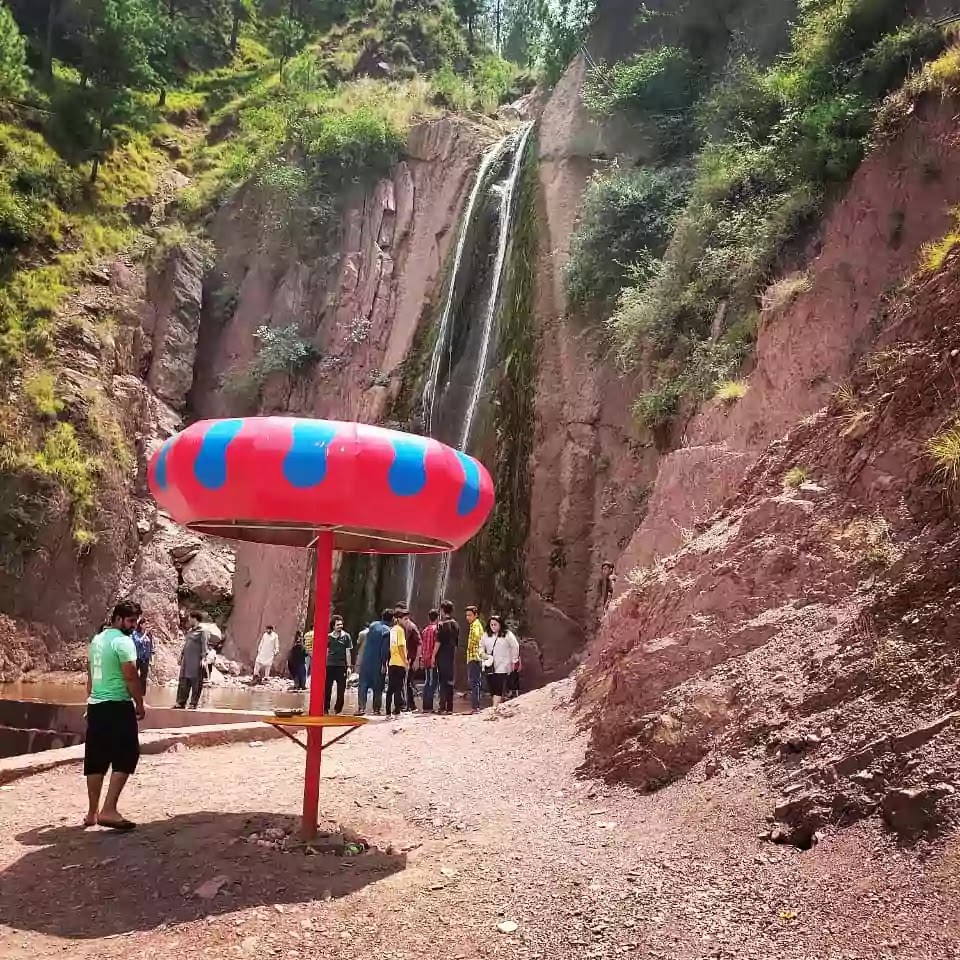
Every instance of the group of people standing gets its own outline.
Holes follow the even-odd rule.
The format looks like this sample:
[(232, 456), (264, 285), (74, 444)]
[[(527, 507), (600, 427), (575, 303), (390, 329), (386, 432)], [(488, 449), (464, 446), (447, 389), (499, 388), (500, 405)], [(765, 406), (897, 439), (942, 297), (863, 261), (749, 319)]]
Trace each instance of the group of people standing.
[[(379, 617), (359, 632), (356, 642), (344, 628), (343, 618), (336, 614), (331, 618), (327, 644), (324, 698), (324, 712), (343, 712), (349, 673), (357, 670), (357, 713), (363, 716), (371, 705), (374, 714), (398, 715), (403, 711), (416, 710), (419, 695), (423, 712), (452, 714), (457, 655), (461, 642), (461, 630), (450, 601), (428, 612), (429, 623), (420, 630), (404, 603), (383, 610)], [(518, 639), (497, 614), (491, 615), (484, 626), (476, 606), (467, 606), (466, 669), (472, 713), (480, 710), (483, 679), (495, 705), (508, 696), (519, 694), (520, 666), (520, 647)], [(313, 632), (297, 635), (288, 657), (288, 668), (296, 689), (305, 689), (313, 652)], [(422, 675), (422, 689), (418, 690), (417, 679)]]
[[(416, 710), (417, 690), (414, 679), (422, 669), (423, 679), (421, 710), (445, 715), (452, 713), (457, 654), (461, 641), (461, 628), (454, 616), (453, 602), (443, 601), (438, 609), (429, 610), (429, 622), (421, 631), (413, 621), (407, 608), (402, 604), (384, 610), (379, 618), (361, 633), (362, 641), (359, 657), (358, 714), (365, 714), (372, 696), (372, 712), (398, 715), (402, 710)], [(485, 629), (476, 607), (471, 605), (465, 611), (467, 625), (466, 666), (472, 713), (480, 709), (484, 676), (495, 706), (508, 694), (519, 692), (520, 646), (514, 633), (506, 629), (499, 615), (490, 615)]]

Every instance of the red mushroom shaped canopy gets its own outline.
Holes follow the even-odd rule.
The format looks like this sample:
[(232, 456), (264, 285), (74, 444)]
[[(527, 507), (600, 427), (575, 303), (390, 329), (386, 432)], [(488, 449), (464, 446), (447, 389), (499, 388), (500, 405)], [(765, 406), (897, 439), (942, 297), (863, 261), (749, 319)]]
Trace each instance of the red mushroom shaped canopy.
[(177, 521), (203, 533), (263, 543), (308, 547), (320, 530), (333, 531), (336, 550), (374, 553), (431, 553), (456, 549), (470, 539), (484, 523), (495, 501), (490, 474), (478, 461), (433, 439), (360, 424), (285, 417), (254, 417), (198, 422), (167, 440), (151, 459), (147, 478), (157, 503)]

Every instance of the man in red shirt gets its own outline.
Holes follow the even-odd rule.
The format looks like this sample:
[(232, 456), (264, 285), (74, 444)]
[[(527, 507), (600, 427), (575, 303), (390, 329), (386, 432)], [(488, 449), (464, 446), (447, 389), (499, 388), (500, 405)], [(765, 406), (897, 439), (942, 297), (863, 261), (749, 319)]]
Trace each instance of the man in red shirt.
[(421, 634), (421, 657), (425, 675), (422, 707), (424, 712), (432, 712), (434, 708), (434, 697), (437, 687), (437, 675), (434, 661), (436, 645), (437, 626), (439, 619), (439, 611), (432, 608), (429, 612), (429, 623), (424, 628)]

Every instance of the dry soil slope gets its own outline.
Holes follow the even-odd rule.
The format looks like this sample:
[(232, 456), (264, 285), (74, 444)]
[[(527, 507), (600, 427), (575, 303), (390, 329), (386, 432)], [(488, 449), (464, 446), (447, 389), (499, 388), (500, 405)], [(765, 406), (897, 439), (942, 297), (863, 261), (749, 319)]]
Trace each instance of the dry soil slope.
[[(778, 836), (805, 846), (819, 827), (878, 813), (894, 828), (912, 834), (942, 825), (952, 809), (953, 784), (960, 775), (960, 740), (951, 711), (956, 684), (957, 630), (958, 497), (937, 468), (925, 445), (957, 416), (960, 338), (956, 307), (960, 281), (960, 258), (953, 254), (936, 275), (915, 279), (886, 304), (877, 338), (827, 405), (768, 446), (718, 513), (692, 529), (687, 543), (666, 559), (636, 570), (606, 619), (579, 680), (580, 702), (592, 733), (586, 766), (606, 777), (651, 789), (684, 775), (702, 761), (708, 775), (747, 755), (763, 757), (789, 800), (776, 812), (785, 825)], [(799, 467), (809, 481), (798, 488), (784, 485), (784, 476)]]

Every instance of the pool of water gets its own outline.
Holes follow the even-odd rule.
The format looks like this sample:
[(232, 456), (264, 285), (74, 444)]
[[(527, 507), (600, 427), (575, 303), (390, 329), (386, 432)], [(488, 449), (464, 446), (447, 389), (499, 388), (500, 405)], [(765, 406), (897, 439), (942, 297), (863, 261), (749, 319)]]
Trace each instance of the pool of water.
[[(200, 707), (210, 709), (269, 711), (279, 708), (308, 708), (309, 692), (297, 692), (265, 686), (242, 687), (230, 686), (206, 686), (201, 696)], [(86, 696), (84, 684), (77, 681), (46, 681), (0, 683), (0, 699), (21, 700), (34, 700), (49, 703), (71, 704), (84, 702)], [(149, 684), (146, 697), (147, 706), (164, 707), (174, 706), (176, 687)], [(469, 701), (458, 692), (454, 698), (454, 708), (456, 713), (469, 712)], [(345, 711), (350, 712), (356, 708), (356, 688), (348, 688), (345, 699)], [(489, 700), (485, 697), (483, 705), (489, 705)]]
[[(307, 707), (308, 694), (265, 687), (210, 687), (204, 689), (200, 705), (209, 709), (271, 710), (277, 708)], [(82, 703), (86, 697), (84, 685), (76, 682), (41, 681), (5, 683), (0, 684), (0, 699), (35, 700), (52, 703)], [(175, 703), (176, 687), (149, 684), (147, 691), (146, 702), (148, 706), (169, 707)]]

